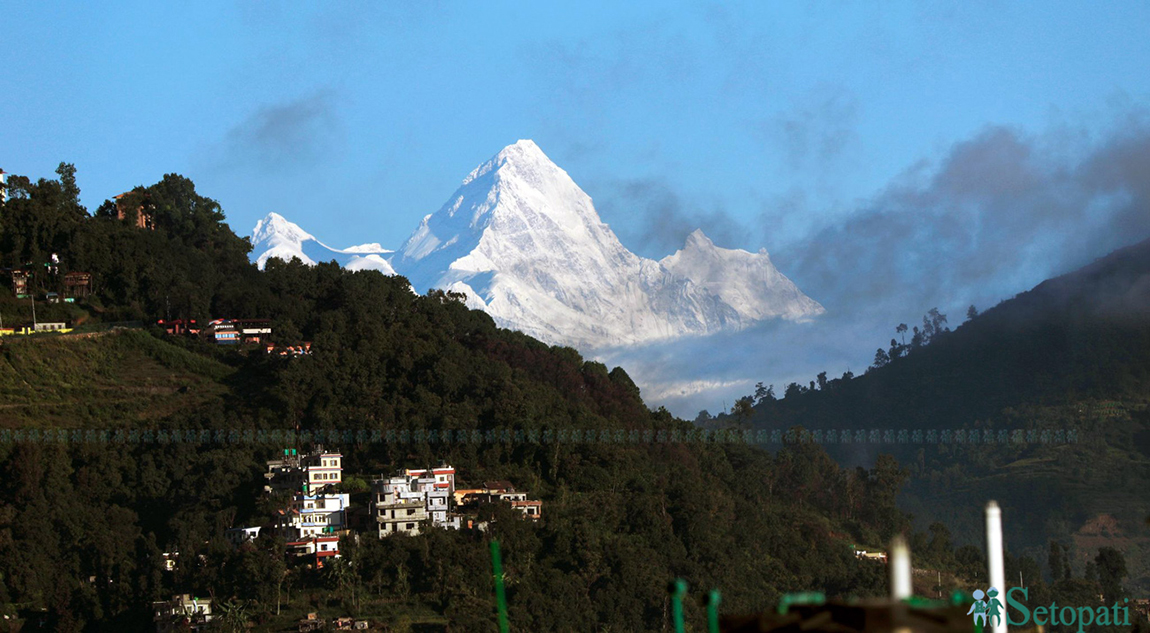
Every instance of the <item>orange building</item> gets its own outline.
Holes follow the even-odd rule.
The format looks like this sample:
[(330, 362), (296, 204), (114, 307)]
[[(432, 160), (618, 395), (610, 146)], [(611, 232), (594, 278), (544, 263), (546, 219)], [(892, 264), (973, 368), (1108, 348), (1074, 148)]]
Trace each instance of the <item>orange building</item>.
[(132, 204), (136, 202), (135, 211), (135, 223), (137, 228), (154, 230), (151, 202), (146, 199), (147, 194), (138, 194), (134, 192), (126, 192), (115, 196), (117, 216), (119, 220), (123, 221), (131, 215)]

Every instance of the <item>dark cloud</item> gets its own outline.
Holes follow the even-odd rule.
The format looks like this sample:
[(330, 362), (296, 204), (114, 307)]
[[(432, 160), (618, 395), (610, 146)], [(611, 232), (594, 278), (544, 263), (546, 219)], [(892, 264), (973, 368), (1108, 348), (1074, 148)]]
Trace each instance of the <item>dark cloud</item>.
[(683, 247), (688, 234), (699, 228), (718, 245), (727, 248), (741, 247), (747, 232), (725, 212), (720, 203), (713, 203), (709, 208), (687, 201), (665, 182), (658, 180), (633, 180), (611, 185), (607, 198), (596, 202), (604, 218), (621, 218), (628, 215), (634, 218), (620, 225), (618, 229), (621, 241), (632, 251), (649, 258), (659, 259)]
[(330, 92), (325, 91), (283, 103), (261, 107), (228, 133), (225, 141), (224, 158), (229, 167), (247, 167), (263, 172), (279, 172), (313, 165), (328, 157), (338, 143), (340, 128), (333, 97)]
[(832, 312), (909, 313), (934, 306), (956, 306), (975, 298), (1006, 297), (1150, 234), (1150, 128), (1123, 129), (1073, 159), (1050, 159), (1043, 150), (1047, 138), (1029, 137), (1009, 128), (993, 127), (953, 147), (932, 174), (924, 175), (921, 170), (892, 186), (850, 216), (783, 250), (779, 259), (790, 262), (789, 275)]

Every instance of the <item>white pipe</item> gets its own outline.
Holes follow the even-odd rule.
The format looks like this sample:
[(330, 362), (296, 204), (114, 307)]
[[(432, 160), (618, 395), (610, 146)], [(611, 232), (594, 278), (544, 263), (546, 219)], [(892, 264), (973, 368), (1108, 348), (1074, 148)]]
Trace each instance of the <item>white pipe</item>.
[[(992, 500), (986, 505), (986, 536), (988, 569), (990, 586), (998, 591), (997, 599), (1003, 604), (1006, 591), (1005, 579), (1002, 528), (1001, 511), (996, 501)], [(1005, 618), (1005, 609), (1000, 609), (1001, 617), (994, 620), (993, 627), (993, 633), (1006, 633), (1007, 629)]]
[(905, 539), (900, 534), (892, 540), (888, 557), (888, 564), (890, 576), (891, 600), (900, 601), (910, 597), (912, 593), (910, 551)]

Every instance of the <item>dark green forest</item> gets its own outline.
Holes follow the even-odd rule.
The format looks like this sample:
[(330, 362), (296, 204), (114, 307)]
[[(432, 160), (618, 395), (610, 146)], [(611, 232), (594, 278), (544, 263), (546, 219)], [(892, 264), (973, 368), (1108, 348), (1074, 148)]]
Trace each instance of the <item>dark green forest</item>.
[[(413, 294), (402, 277), (272, 260), (262, 272), (249, 262), (250, 243), (230, 230), (220, 207), (177, 174), (129, 193), (130, 206), (148, 211), (155, 229), (137, 229), (134, 216), (119, 220), (111, 200), (91, 214), (79, 203), (74, 167), (63, 164), (56, 179), (11, 178), (9, 201), (0, 207), (0, 266), (33, 268), (36, 293), (56, 291), (65, 271), (92, 272), (94, 295), (82, 303), (36, 307), (78, 325), (77, 334), (21, 337), (0, 343), (0, 611), (14, 619), (60, 631), (120, 631), (152, 628), (150, 603), (179, 592), (214, 598), (221, 630), (286, 630), (308, 611), (370, 618), (397, 630), (495, 630), (488, 538), (501, 542), (513, 631), (663, 631), (668, 625), (667, 581), (684, 577), (695, 595), (719, 587), (725, 613), (770, 610), (784, 592), (816, 590), (836, 599), (886, 594), (886, 566), (854, 558), (855, 546), (879, 550), (895, 533), (910, 533), (917, 565), (949, 572), (939, 591), (973, 587), (985, 576), (981, 548), (957, 543), (944, 521), (913, 531), (916, 520), (896, 505), (909, 479), (944, 470), (945, 452), (914, 462), (880, 454), (863, 466), (841, 466), (824, 447), (797, 434), (780, 446), (760, 447), (708, 433), (645, 404), (627, 373), (501, 328), (448, 293)], [(344, 453), (344, 472), (363, 480), (399, 469), (448, 461), (463, 483), (508, 479), (544, 502), (543, 518), (537, 525), (499, 515), (487, 533), (434, 531), (415, 537), (344, 539), (342, 559), (317, 572), (285, 561), (282, 541), (265, 537), (236, 551), (222, 539), (225, 528), (267, 522), (277, 507), (262, 491), (264, 465), (290, 441), (303, 449), (320, 439)], [(835, 387), (755, 404), (751, 423), (784, 427), (807, 425), (820, 405), (837, 414), (848, 396), (867, 404), (840, 423), (885, 427), (930, 399), (888, 404), (882, 416), (880, 379), (907, 389), (914, 364), (995, 316), (989, 313), (881, 369)], [(1035, 591), (1087, 601), (1123, 595), (1127, 563), (1117, 551), (1093, 551), (1086, 566), (1042, 552), (1008, 559), (1008, 574), (1025, 573)], [(270, 318), (277, 343), (313, 342), (312, 355), (283, 357), (167, 336), (149, 325), (159, 318)], [(4, 324), (26, 321), (28, 305), (6, 293), (0, 304)], [(1058, 407), (1028, 394), (977, 414), (980, 424), (1006, 407)], [(687, 603), (687, 620), (701, 629), (703, 610), (696, 599)], [(163, 552), (180, 552), (176, 571), (163, 571)], [(955, 508), (978, 520), (981, 501)], [(53, 253), (62, 261), (56, 273), (46, 269)], [(970, 457), (962, 468), (989, 468)], [(973, 352), (970, 363), (996, 361)], [(682, 441), (658, 441), (674, 432)]]

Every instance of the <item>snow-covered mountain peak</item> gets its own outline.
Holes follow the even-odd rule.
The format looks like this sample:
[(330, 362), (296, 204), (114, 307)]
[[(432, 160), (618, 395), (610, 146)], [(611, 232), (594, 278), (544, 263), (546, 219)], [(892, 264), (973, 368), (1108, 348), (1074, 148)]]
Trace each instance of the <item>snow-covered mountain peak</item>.
[[(822, 310), (773, 269), (767, 256), (719, 248), (700, 230), (690, 234), (684, 249), (671, 258), (672, 262), (697, 262), (672, 269), (660, 262), (644, 259), (627, 250), (597, 213), (589, 196), (532, 141), (522, 140), (507, 147), (471, 172), (440, 210), (425, 219), (400, 250), (393, 264), (422, 292), (434, 286), (467, 293), (469, 305), (485, 310), (501, 325), (519, 329), (548, 342), (594, 348), (744, 327), (764, 316), (805, 317)], [(726, 263), (736, 264), (730, 275), (751, 274), (755, 279), (720, 283)], [(772, 300), (749, 296), (761, 291), (771, 294)], [(700, 266), (704, 272), (698, 275), (691, 267)]]
[(372, 269), (391, 275), (396, 273), (385, 256), (393, 252), (376, 243), (358, 245), (345, 249), (336, 249), (329, 247), (278, 213), (271, 212), (255, 224), (252, 235), (253, 252), (259, 252), (255, 263), (262, 270), (270, 258), (277, 258), (287, 262), (297, 258), (306, 265), (313, 265), (320, 261), (336, 261), (350, 269), (357, 270)]
[(533, 141), (522, 140), (505, 148), (472, 172), (439, 211), (426, 218), (402, 247), (397, 264), (419, 289), (447, 285), (484, 271), (537, 268), (565, 255), (574, 260), (597, 260), (602, 263), (626, 251), (595, 212), (590, 199), (563, 170), (553, 163)]
[(806, 319), (824, 313), (823, 307), (803, 294), (794, 284), (774, 267), (766, 250), (753, 253), (739, 249), (728, 249), (717, 246), (698, 228), (688, 236), (684, 248), (660, 261), (668, 271), (686, 278), (719, 297), (745, 318), (752, 321), (776, 317), (798, 320)]
[(316, 242), (315, 238), (297, 225), (289, 221), (278, 213), (271, 212), (264, 218), (258, 221), (253, 230), (252, 243), (254, 248), (262, 251), (256, 261), (258, 267), (263, 270), (268, 259), (277, 258), (287, 261), (297, 257), (305, 264), (314, 265), (315, 261), (308, 257), (303, 250), (303, 244), (310, 242)]
[(253, 243), (265, 243), (273, 245), (282, 244), (297, 244), (309, 240), (316, 239), (296, 224), (291, 222), (278, 213), (270, 212), (266, 217), (258, 221), (253, 231)]
[(395, 269), (408, 278), (419, 294), (434, 287), (464, 293), (469, 307), (486, 311), (501, 326), (517, 329), (544, 341), (592, 350), (746, 327), (762, 319), (779, 317), (801, 321), (824, 311), (774, 268), (766, 251), (755, 253), (719, 247), (699, 229), (688, 236), (682, 249), (659, 262), (643, 258), (626, 249), (598, 215), (589, 196), (531, 140), (521, 140), (506, 147), (472, 171), (439, 210), (427, 216), (393, 257), (374, 244), (340, 250), (330, 248), (275, 213), (256, 225), (255, 244), (268, 249), (257, 259), (261, 267), (269, 257), (298, 258), (308, 263), (335, 259), (348, 268)]
[(694, 259), (705, 258), (713, 260), (727, 260), (750, 257), (752, 261), (758, 261), (763, 264), (770, 264), (769, 254), (765, 248), (760, 248), (756, 254), (740, 249), (729, 249), (717, 246), (701, 229), (697, 229), (688, 235), (683, 248), (670, 257), (664, 259), (665, 262), (680, 258)]
[(495, 171), (501, 171), (506, 175), (512, 172), (523, 174), (554, 172), (558, 171), (566, 175), (558, 166), (547, 157), (535, 142), (529, 139), (521, 139), (515, 143), (507, 146), (490, 159), (473, 170), (463, 181), (464, 186), (475, 180)]
[(714, 244), (712, 240), (704, 234), (701, 228), (700, 229), (696, 229), (688, 235), (685, 244), (685, 248), (714, 248)]

